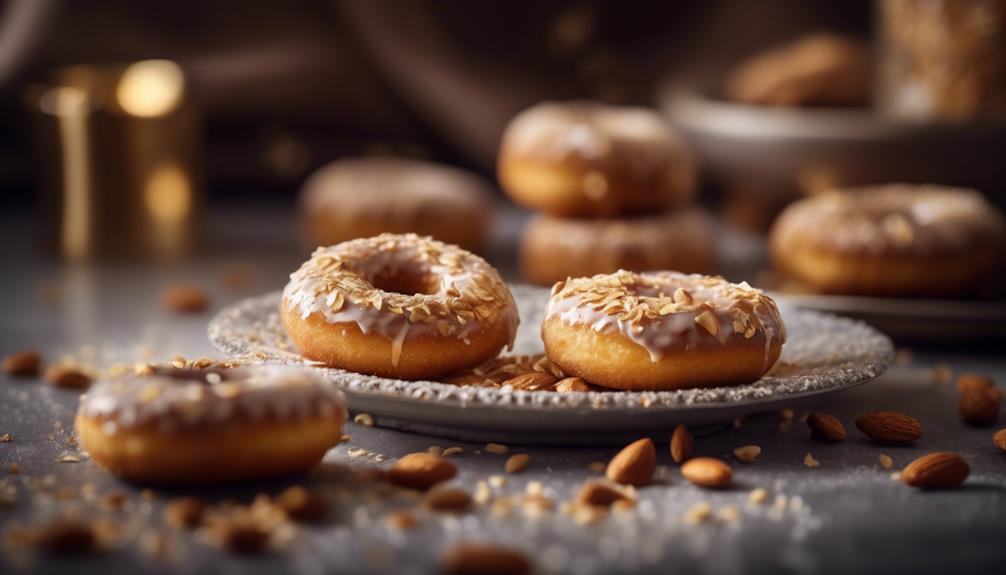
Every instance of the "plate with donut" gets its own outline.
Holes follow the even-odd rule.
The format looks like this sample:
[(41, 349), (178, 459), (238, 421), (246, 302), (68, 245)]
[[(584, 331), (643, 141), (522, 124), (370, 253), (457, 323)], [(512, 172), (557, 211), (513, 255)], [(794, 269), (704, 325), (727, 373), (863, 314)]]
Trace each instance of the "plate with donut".
[(485, 260), (456, 247), (412, 235), (383, 235), (320, 248), (292, 275), (286, 289), (239, 301), (212, 318), (208, 330), (212, 344), (239, 362), (308, 366), (343, 389), (350, 411), (371, 413), (377, 425), (468, 441), (505, 440), (514, 443), (563, 444), (619, 442), (638, 433), (670, 434), (676, 424), (713, 425), (791, 405), (804, 398), (851, 388), (880, 376), (894, 359), (893, 345), (887, 337), (860, 321), (788, 306), (780, 307), (762, 291), (715, 277), (673, 272), (620, 272), (558, 282), (552, 289), (505, 283)]

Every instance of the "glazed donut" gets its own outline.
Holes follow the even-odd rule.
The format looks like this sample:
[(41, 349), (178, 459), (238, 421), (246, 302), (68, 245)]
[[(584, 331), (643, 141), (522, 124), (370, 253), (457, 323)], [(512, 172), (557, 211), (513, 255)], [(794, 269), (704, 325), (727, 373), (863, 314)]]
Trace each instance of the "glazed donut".
[(316, 465), (330, 448), (338, 444), (347, 414), (342, 394), (335, 386), (306, 370), (279, 366), (193, 369), (158, 367), (146, 375), (128, 375), (98, 381), (81, 398), (74, 425), (81, 443), (93, 460), (120, 477), (142, 484), (187, 485), (266, 479), (301, 473)]
[(312, 246), (329, 245), (357, 238), (371, 237), (383, 233), (414, 233), (431, 236), (439, 240), (477, 251), (483, 248), (493, 205), (491, 188), (477, 176), (452, 167), (403, 158), (374, 157), (339, 160), (322, 167), (305, 182), (300, 195), (300, 207)]
[(972, 294), (994, 274), (1002, 257), (1006, 226), (1003, 215), (976, 191), (943, 187), (895, 184), (827, 193), (798, 201), (786, 208), (773, 225), (770, 240), (774, 265), (781, 274), (812, 291), (838, 294), (886, 296), (948, 297)]
[(520, 250), (520, 263), (523, 276), (528, 282), (549, 286), (568, 277), (582, 277), (624, 269), (639, 271), (671, 269), (684, 272), (709, 273), (714, 271), (716, 259), (714, 234), (711, 218), (700, 208), (687, 208), (651, 216), (626, 217), (618, 219), (562, 219), (536, 215), (525, 229)]
[(413, 234), (403, 235), (382, 234), (376, 237), (350, 241), (332, 247), (320, 248), (294, 274), (283, 292), (281, 315), (289, 336), (305, 358), (350, 371), (404, 379), (433, 378), (477, 365), (498, 354), (504, 346), (512, 346), (518, 321), (517, 309), (509, 289), (494, 269), (481, 258), (459, 248)]
[(573, 375), (600, 386), (625, 390), (662, 390), (743, 384), (758, 380), (774, 365), (787, 335), (774, 300), (745, 284), (732, 284), (718, 277), (665, 272), (637, 273), (621, 270), (612, 274), (570, 279), (555, 285), (544, 316), (542, 334), (548, 358), (568, 376)]
[(695, 166), (690, 153), (676, 134), (657, 113), (643, 108), (609, 106), (587, 102), (542, 103), (522, 112), (512, 119), (503, 136), (498, 159), (498, 177), (502, 186), (514, 201), (529, 208), (557, 216), (604, 216), (665, 210), (687, 203), (692, 196), (695, 180)]

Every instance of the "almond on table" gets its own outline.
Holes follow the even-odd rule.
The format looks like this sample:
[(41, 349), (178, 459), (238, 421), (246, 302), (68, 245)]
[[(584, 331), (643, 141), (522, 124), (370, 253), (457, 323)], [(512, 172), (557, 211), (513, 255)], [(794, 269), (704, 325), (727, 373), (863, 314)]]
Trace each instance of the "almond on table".
[(396, 461), (391, 468), (389, 475), (390, 482), (398, 486), (421, 490), (426, 490), (438, 483), (449, 480), (457, 474), (457, 469), (455, 465), (447, 460), (427, 452), (418, 452), (406, 455)]
[(33, 377), (38, 375), (41, 369), (42, 363), (42, 357), (38, 352), (27, 350), (13, 353), (5, 357), (3, 361), (2, 368), (4, 372), (9, 375), (21, 377)]
[(606, 476), (609, 480), (622, 484), (641, 486), (650, 483), (656, 466), (656, 451), (652, 440), (648, 438), (642, 438), (630, 444), (621, 450), (609, 463), (606, 470)]
[(924, 489), (949, 488), (958, 486), (964, 482), (970, 473), (970, 468), (964, 459), (956, 453), (938, 452), (925, 455), (913, 461), (901, 471), (901, 480), (911, 486)]
[(908, 444), (918, 440), (922, 437), (923, 431), (921, 424), (913, 417), (899, 412), (891, 411), (876, 411), (857, 418), (855, 422), (856, 427), (864, 434), (875, 441), (892, 444)]
[(1000, 410), (1001, 394), (997, 388), (989, 386), (990, 387), (970, 387), (961, 392), (959, 406), (960, 415), (963, 421), (973, 426), (990, 426), (997, 422)]
[(729, 465), (721, 460), (710, 457), (699, 457), (688, 460), (681, 467), (681, 473), (687, 480), (696, 485), (709, 488), (724, 488), (731, 485), (733, 473)]
[(680, 424), (676, 426), (670, 441), (670, 451), (672, 458), (676, 463), (681, 464), (692, 456), (694, 439), (692, 435), (684, 425)]
[(532, 573), (532, 564), (523, 553), (516, 550), (490, 543), (458, 543), (441, 557), (441, 568), (443, 573), (451, 575), (484, 575), (490, 573), (496, 575), (526, 575)]
[(809, 415), (807, 419), (807, 424), (811, 431), (811, 437), (816, 440), (824, 442), (839, 442), (844, 440), (846, 436), (844, 425), (835, 417), (824, 413), (814, 412)]

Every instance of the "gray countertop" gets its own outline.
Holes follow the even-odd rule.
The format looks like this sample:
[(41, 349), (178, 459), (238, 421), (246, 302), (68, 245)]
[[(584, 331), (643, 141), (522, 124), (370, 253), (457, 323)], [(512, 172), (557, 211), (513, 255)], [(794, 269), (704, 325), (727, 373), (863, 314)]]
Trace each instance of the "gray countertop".
[[(437, 556), (454, 541), (493, 540), (526, 551), (540, 572), (606, 573), (623, 571), (700, 573), (781, 572), (999, 572), (1006, 553), (1006, 456), (991, 443), (994, 428), (971, 428), (958, 421), (956, 395), (945, 370), (985, 372), (1006, 383), (1006, 358), (998, 346), (914, 350), (879, 380), (802, 406), (788, 431), (774, 412), (696, 438), (696, 453), (726, 458), (735, 467), (735, 488), (716, 492), (699, 489), (682, 480), (663, 442), (657, 446), (665, 477), (640, 490), (636, 511), (582, 526), (560, 511), (529, 518), (518, 508), (509, 517), (494, 517), (483, 504), (463, 515), (420, 514), (420, 527), (405, 534), (388, 528), (382, 520), (389, 510), (414, 506), (411, 498), (353, 478), (347, 467), (386, 466), (396, 457), (434, 445), (464, 447), (454, 459), (461, 471), (453, 483), (474, 490), (477, 482), (502, 473), (506, 456), (484, 452), (483, 446), (349, 423), (346, 432), (353, 437), (330, 452), (321, 466), (306, 477), (283, 482), (196, 491), (148, 491), (119, 482), (80, 454), (80, 462), (58, 462), (62, 456), (78, 452), (68, 441), (78, 394), (33, 380), (0, 378), (0, 434), (11, 433), (12, 441), (0, 444), (0, 529), (33, 524), (70, 511), (109, 519), (119, 534), (103, 553), (83, 558), (61, 558), (0, 543), (0, 571), (143, 573), (355, 572), (422, 573), (435, 570)], [(176, 317), (159, 307), (159, 292), (171, 281), (191, 281), (212, 293), (214, 310), (246, 296), (278, 288), (306, 254), (291, 237), (289, 218), (230, 211), (214, 229), (208, 254), (188, 263), (156, 266), (129, 264), (62, 266), (30, 253), (30, 225), (3, 225), (0, 353), (36, 348), (51, 362), (68, 355), (98, 364), (219, 355), (208, 344), (204, 329), (211, 313)], [(161, 522), (161, 505), (181, 493), (196, 493), (210, 500), (248, 500), (257, 493), (274, 493), (293, 482), (314, 486), (335, 501), (331, 517), (322, 524), (281, 533), (279, 548), (262, 557), (240, 558), (205, 543), (201, 535), (171, 531)], [(599, 475), (587, 469), (591, 462), (609, 460), (616, 448), (550, 448), (510, 445), (510, 452), (530, 453), (530, 467), (492, 490), (495, 497), (524, 491), (531, 482), (542, 482), (546, 496), (558, 502), (569, 498), (584, 480)], [(946, 450), (961, 453), (971, 465), (972, 475), (961, 489), (921, 492), (892, 479), (890, 474), (925, 452)], [(883, 407), (914, 414), (926, 428), (923, 439), (911, 447), (877, 446), (866, 441), (851, 424), (857, 415)], [(839, 444), (813, 443), (799, 416), (809, 408), (830, 412), (844, 421), (850, 438)], [(130, 498), (123, 512), (103, 511), (88, 495), (123, 489)], [(252, 268), (251, 282), (237, 289), (224, 287), (219, 278), (235, 263)], [(698, 502), (710, 503), (715, 517), (698, 525), (687, 522), (683, 515)], [(759, 444), (763, 454), (753, 463), (737, 462), (731, 450), (745, 444)], [(144, 551), (155, 532), (162, 535), (168, 551), (165, 558)], [(747, 503), (750, 490), (767, 488), (770, 498), (760, 506)], [(723, 509), (735, 506), (740, 513), (737, 520), (717, 519)], [(884, 469), (877, 460), (882, 453), (893, 457), (894, 469)], [(821, 464), (814, 469), (803, 465), (809, 451)], [(352, 448), (367, 449), (365, 456), (349, 457)], [(13, 462), (21, 468), (20, 476), (7, 472)]]

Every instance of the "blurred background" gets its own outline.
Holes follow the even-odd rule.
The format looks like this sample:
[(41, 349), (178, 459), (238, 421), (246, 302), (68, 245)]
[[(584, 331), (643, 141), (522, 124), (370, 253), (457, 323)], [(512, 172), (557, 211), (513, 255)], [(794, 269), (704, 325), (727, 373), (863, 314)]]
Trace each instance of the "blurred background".
[[(793, 0), (472, 2), (461, 0), (367, 2), (347, 0), (140, 3), (129, 1), (0, 0), (0, 211), (16, 226), (31, 228), (32, 253), (59, 260), (172, 259), (231, 249), (254, 259), (256, 246), (281, 244), (295, 262), (322, 240), (312, 226), (305, 182), (331, 161), (363, 157), (404, 157), (460, 168), (495, 196), (488, 253), (511, 279), (518, 279), (517, 247), (530, 211), (517, 208), (499, 189), (496, 165), (504, 130), (515, 115), (540, 101), (583, 100), (648, 108), (680, 133), (699, 169), (695, 202), (714, 220), (718, 263), (709, 271), (774, 287), (764, 239), (777, 215), (790, 201), (836, 187), (907, 181), (977, 188), (993, 204), (1006, 204), (1006, 3), (1002, 0)], [(222, 249), (219, 230), (236, 231)]]

